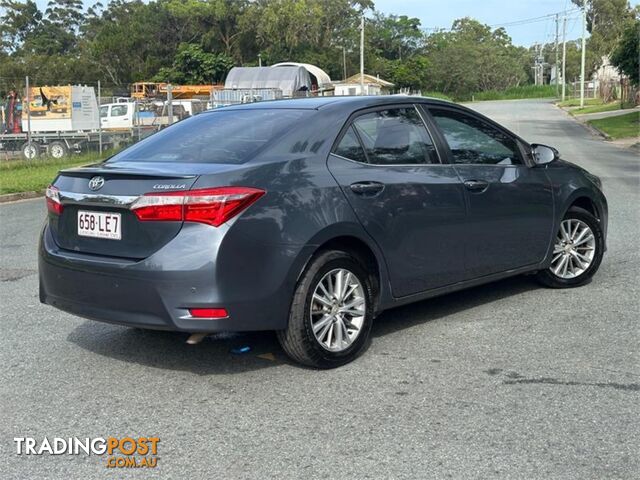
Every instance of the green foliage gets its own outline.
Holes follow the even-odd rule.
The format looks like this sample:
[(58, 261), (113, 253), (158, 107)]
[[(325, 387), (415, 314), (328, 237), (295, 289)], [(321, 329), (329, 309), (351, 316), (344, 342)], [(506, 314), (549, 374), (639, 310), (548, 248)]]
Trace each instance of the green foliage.
[[(612, 53), (626, 28), (633, 21), (634, 15), (633, 11), (629, 6), (628, 0), (587, 0), (587, 28), (590, 34), (588, 41), (588, 50), (592, 52), (595, 56), (599, 65), (603, 56), (608, 56)], [(582, 6), (584, 0), (571, 0), (575, 5)]]
[(622, 109), (623, 107), (619, 101), (613, 101), (615, 102), (604, 103), (600, 102), (600, 104), (590, 105), (586, 106), (583, 108), (575, 108), (568, 111), (572, 115), (583, 115), (587, 114), (613, 111)]
[(195, 44), (187, 44), (183, 43), (178, 48), (172, 67), (162, 67), (153, 79), (154, 81), (165, 82), (170, 82), (180, 84), (195, 84), (216, 83), (222, 81), (227, 72), (235, 65), (233, 59), (222, 53), (216, 54), (203, 51), (202, 46)]
[(503, 90), (526, 82), (526, 75), (521, 59), (524, 50), (512, 45), (511, 40), (503, 29), (492, 30), (490, 27), (470, 18), (456, 20), (451, 31), (433, 34), (427, 38), (425, 52), (429, 62), (427, 73), (429, 80), (428, 88), (459, 98), (466, 96), (475, 91)]
[(552, 98), (556, 96), (555, 85), (525, 85), (523, 86), (511, 87), (501, 91), (491, 90), (481, 91), (473, 94), (472, 96), (473, 100), (479, 101), (492, 100), (508, 100), (534, 98)]
[(453, 102), (453, 98), (439, 92), (427, 91), (423, 91), (421, 92), (422, 96), (427, 97), (440, 99)]
[[(580, 98), (571, 98), (557, 103), (556, 104), (557, 106), (562, 107), (576, 107), (580, 105)], [(598, 98), (590, 98), (588, 99), (584, 99), (584, 103), (589, 106), (596, 105), (602, 105), (603, 103), (602, 99)]]
[(640, 136), (640, 112), (635, 111), (631, 113), (589, 121), (588, 123), (608, 135), (613, 139), (616, 139)]
[(116, 151), (105, 151), (101, 157), (98, 152), (91, 152), (80, 155), (75, 155), (60, 159), (53, 159), (49, 158), (30, 160), (11, 160), (0, 162), (0, 194), (37, 191), (39, 192), (43, 191), (56, 175), (59, 170), (70, 167), (95, 163), (114, 154)]
[[(471, 93), (494, 90), (499, 92), (531, 82), (532, 50), (516, 47), (503, 29), (494, 29), (470, 18), (456, 19), (450, 31), (425, 34), (418, 18), (384, 14), (373, 10), (373, 0), (112, 0), (104, 6), (98, 2), (85, 9), (83, 0), (50, 0), (46, 9), (40, 10), (34, 0), (0, 0), (0, 92), (21, 86), (19, 79), (28, 74), (34, 85), (76, 83), (94, 84), (99, 80), (112, 91), (124, 93), (131, 82), (154, 79), (181, 83), (221, 81), (233, 65), (256, 66), (259, 54), (264, 66), (283, 61), (300, 61), (318, 65), (336, 79), (343, 78), (343, 51), (347, 77), (359, 71), (359, 24), (364, 12), (367, 16), (365, 24), (365, 64), (367, 72), (393, 82), (397, 88), (440, 92), (453, 98), (470, 98)], [(620, 36), (631, 15), (623, 0), (591, 0), (593, 48), (589, 49), (589, 66), (595, 66), (600, 61), (598, 45), (609, 45)], [(580, 69), (580, 51), (575, 41), (567, 44), (567, 80), (575, 79)], [(549, 64), (555, 53), (551, 45), (545, 45), (543, 52)]]
[(640, 18), (626, 28), (620, 41), (613, 53), (611, 57), (611, 63), (622, 72), (629, 77), (634, 85), (640, 85)]

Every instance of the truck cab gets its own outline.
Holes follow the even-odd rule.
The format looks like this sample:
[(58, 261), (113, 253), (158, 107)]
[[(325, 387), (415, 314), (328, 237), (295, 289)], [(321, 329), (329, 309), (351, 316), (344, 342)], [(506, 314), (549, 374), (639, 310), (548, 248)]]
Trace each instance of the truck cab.
[(100, 120), (102, 129), (108, 130), (129, 129), (133, 128), (135, 115), (135, 105), (132, 101), (127, 103), (119, 103), (105, 104), (100, 106)]

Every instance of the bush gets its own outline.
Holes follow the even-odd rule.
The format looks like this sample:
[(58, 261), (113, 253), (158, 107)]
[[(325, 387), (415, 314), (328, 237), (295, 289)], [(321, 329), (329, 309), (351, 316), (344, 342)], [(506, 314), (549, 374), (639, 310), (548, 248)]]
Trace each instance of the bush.
[(525, 86), (512, 87), (502, 91), (491, 90), (487, 91), (474, 93), (471, 97), (474, 101), (497, 100), (522, 99), (537, 98), (552, 98), (556, 97), (556, 89), (555, 85), (523, 85)]

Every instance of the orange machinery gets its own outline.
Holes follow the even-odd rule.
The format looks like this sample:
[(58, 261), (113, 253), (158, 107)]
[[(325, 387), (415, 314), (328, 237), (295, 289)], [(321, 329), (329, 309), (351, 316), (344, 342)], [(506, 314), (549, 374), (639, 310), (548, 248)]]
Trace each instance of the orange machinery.
[[(197, 97), (206, 97), (210, 96), (212, 91), (223, 89), (225, 85), (219, 84), (211, 85), (172, 85), (172, 97), (175, 99), (189, 99)], [(131, 87), (131, 97), (137, 99), (150, 99), (160, 97), (166, 97), (167, 91), (168, 83), (140, 82), (134, 82)]]

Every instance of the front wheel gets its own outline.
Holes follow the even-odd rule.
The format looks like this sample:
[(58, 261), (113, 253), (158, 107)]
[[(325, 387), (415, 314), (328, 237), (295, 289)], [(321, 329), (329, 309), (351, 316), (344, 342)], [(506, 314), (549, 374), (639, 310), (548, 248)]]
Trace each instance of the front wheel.
[(334, 368), (345, 364), (356, 358), (366, 347), (373, 319), (373, 293), (370, 277), (358, 261), (346, 252), (338, 251), (326, 251), (313, 258), (303, 274), (297, 285), (292, 304), (287, 329), (277, 332), (278, 339), (286, 353), (297, 362), (318, 368)]
[(548, 269), (538, 272), (537, 277), (540, 282), (547, 286), (554, 288), (567, 288), (580, 286), (588, 282), (598, 270), (604, 253), (604, 239), (599, 220), (588, 212), (578, 208), (569, 210), (563, 219), (556, 237), (551, 264)]

